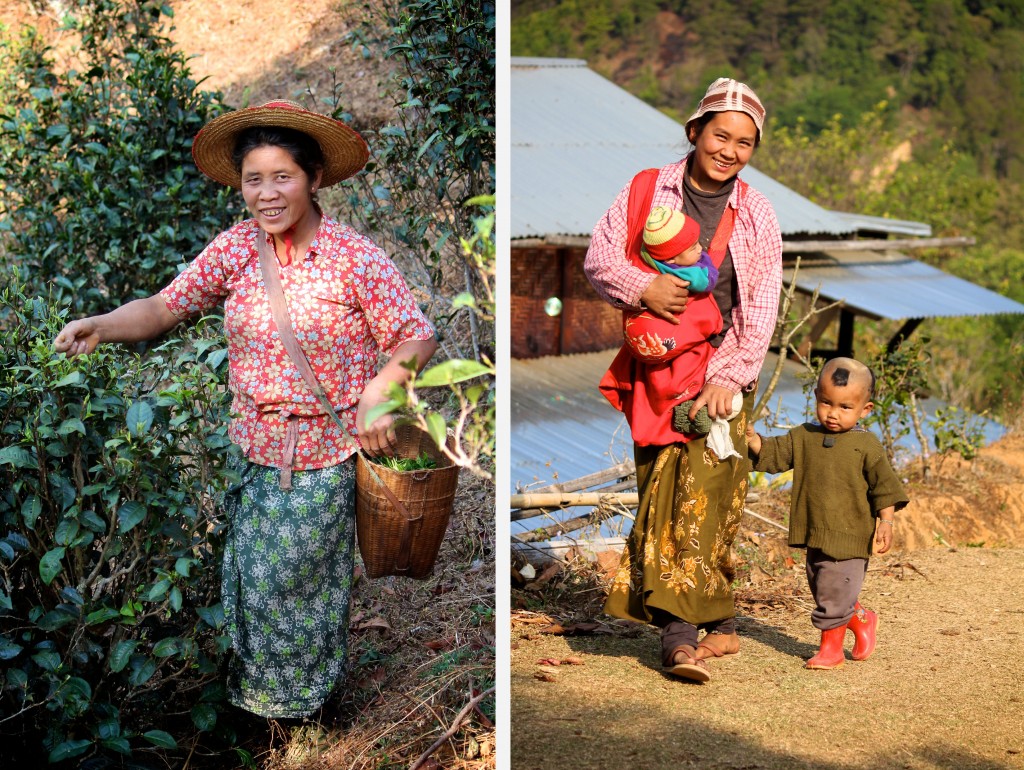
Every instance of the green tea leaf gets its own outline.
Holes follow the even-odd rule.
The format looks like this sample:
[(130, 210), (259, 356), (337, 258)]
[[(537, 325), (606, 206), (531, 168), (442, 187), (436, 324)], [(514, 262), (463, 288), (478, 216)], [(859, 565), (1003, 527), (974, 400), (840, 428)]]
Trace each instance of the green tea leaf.
[(207, 703), (200, 703), (193, 707), (191, 711), (191, 717), (194, 724), (199, 730), (204, 732), (212, 730), (216, 724), (217, 718), (217, 711), (213, 706)]
[(81, 755), (92, 745), (93, 741), (84, 739), (64, 741), (57, 746), (48, 754), (48, 760), (50, 764), (55, 764)]
[(26, 526), (30, 529), (34, 529), (35, 523), (42, 511), (42, 503), (39, 497), (35, 495), (30, 495), (23, 503), (21, 507), (21, 514)]
[(60, 572), (62, 568), (62, 560), (65, 554), (65, 547), (59, 547), (50, 550), (40, 559), (39, 568), (39, 573), (45, 584), (49, 585)]
[(63, 519), (58, 525), (54, 534), (54, 541), (59, 544), (66, 546), (71, 545), (77, 536), (80, 530), (80, 525), (75, 519)]
[(439, 447), (443, 447), (447, 439), (447, 427), (444, 418), (439, 414), (435, 412), (431, 412), (426, 415), (426, 419), (428, 431), (431, 437)]
[(126, 738), (118, 736), (113, 738), (105, 739), (101, 743), (104, 747), (112, 750), (118, 753), (128, 756), (132, 754), (131, 746)]
[(50, 651), (43, 651), (32, 656), (32, 660), (41, 668), (46, 671), (55, 672), (60, 668), (61, 663), (61, 659), (58, 653)]
[(129, 501), (122, 504), (118, 511), (118, 531), (122, 534), (127, 533), (141, 522), (145, 517), (146, 513), (146, 509), (144, 505), (137, 501)]
[(138, 643), (138, 640), (124, 640), (117, 643), (114, 647), (109, 657), (108, 663), (111, 671), (116, 673), (122, 671), (129, 661), (131, 655)]
[(494, 369), (474, 360), (462, 359), (450, 359), (421, 373), (416, 380), (417, 387), (433, 387), (449, 385), (484, 375), (490, 375), (494, 373)]
[(221, 629), (225, 622), (225, 616), (223, 606), (220, 602), (209, 607), (201, 607), (196, 609), (196, 614), (209, 626), (214, 629)]
[(129, 409), (127, 414), (126, 421), (129, 434), (133, 436), (140, 436), (146, 434), (152, 426), (154, 418), (154, 413), (152, 408), (146, 401), (136, 401)]
[(129, 680), (132, 685), (136, 687), (140, 686), (149, 680), (157, 670), (157, 664), (153, 659), (138, 657), (131, 660), (132, 670), (129, 676)]
[(405, 404), (404, 398), (402, 401), (390, 400), (380, 404), (367, 411), (366, 418), (367, 424), (371, 424), (381, 417), (401, 409)]
[(120, 612), (113, 608), (105, 607), (90, 613), (86, 616), (86, 625), (96, 625), (113, 620), (117, 620), (121, 617)]
[(97, 736), (103, 740), (109, 740), (120, 736), (121, 730), (121, 726), (119, 721), (115, 716), (101, 721), (97, 725)]
[(84, 679), (80, 677), (69, 677), (61, 686), (59, 691), (67, 695), (72, 694), (77, 696), (86, 701), (92, 698), (92, 689), (90, 684)]
[(74, 622), (78, 621), (78, 616), (65, 610), (59, 609), (54, 609), (41, 616), (36, 622), (37, 627), (45, 631), (53, 631)]
[(168, 657), (176, 654), (179, 650), (179, 639), (171, 637), (160, 640), (153, 648), (153, 654), (157, 657)]
[(8, 446), (0, 450), (0, 465), (8, 464), (18, 468), (37, 468), (38, 464), (35, 459), (32, 453), (23, 448), (14, 446)]
[(57, 431), (58, 434), (64, 436), (74, 433), (78, 433), (82, 435), (86, 435), (86, 429), (84, 423), (79, 418), (70, 418), (63, 421)]
[(53, 385), (53, 389), (76, 385), (82, 384), (83, 376), (80, 370), (75, 370), (70, 373), (59, 380)]
[(23, 649), (23, 647), (11, 641), (4, 636), (0, 636), (0, 660), (8, 660), (17, 656)]
[(144, 733), (142, 736), (155, 746), (166, 749), (173, 749), (177, 747), (176, 740), (167, 732), (160, 730), (151, 730)]

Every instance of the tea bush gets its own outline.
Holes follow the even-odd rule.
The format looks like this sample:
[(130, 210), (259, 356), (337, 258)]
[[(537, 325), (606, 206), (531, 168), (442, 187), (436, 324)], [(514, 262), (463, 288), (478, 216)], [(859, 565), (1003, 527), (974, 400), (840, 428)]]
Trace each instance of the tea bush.
[[(495, 3), (470, 0), (384, 0), (361, 8), (362, 16), (350, 42), (366, 56), (381, 56), (394, 63), (394, 76), (384, 85), (397, 110), (394, 122), (366, 133), (372, 152), (364, 174), (357, 176), (349, 190), (347, 205), (366, 231), (381, 234), (390, 251), (412, 255), (415, 265), (426, 277), (417, 284), (430, 293), (436, 305), (428, 314), (439, 320), (439, 339), (449, 357), (494, 359), (494, 317), (478, 311), (484, 298), (493, 293), (493, 279), (459, 248), (474, 235), (479, 209), (465, 205), (472, 199), (495, 194)], [(345, 118), (343, 105), (333, 105), (336, 116)], [(451, 297), (457, 294), (467, 301), (452, 305)]]
[(9, 30), (0, 36), (0, 179), (4, 179), (0, 207), (0, 234), (10, 265), (28, 285), (40, 288), (52, 281), (55, 299), (69, 302), (75, 315), (94, 314), (157, 291), (175, 275), (177, 266), (195, 256), (215, 234), (240, 217), (241, 197), (206, 179), (191, 162), (191, 140), (200, 128), (223, 108), (218, 94), (201, 91), (190, 75), (185, 58), (161, 33), (161, 15), (171, 11), (155, 2), (125, 0), (88, 0), (77, 4), (76, 15), (66, 22), (82, 36), (78, 70), (57, 67), (53, 52), (30, 27), (15, 40)]
[[(7, 754), (20, 744), (37, 754), (41, 740), (51, 763), (86, 754), (129, 754), (141, 748), (173, 749), (181, 736), (214, 728), (223, 693), (216, 675), (227, 644), (219, 598), (221, 524), (214, 515), (214, 501), (233, 478), (224, 465), (231, 448), (225, 431), (228, 405), (226, 351), (199, 326), (141, 358), (114, 346), (74, 360), (53, 354), (51, 341), (65, 320), (49, 302), (24, 297), (23, 287), (7, 286), (0, 293), (0, 586), (0, 659), (4, 669), (0, 699)], [(166, 714), (180, 710), (192, 720), (174, 727)]]

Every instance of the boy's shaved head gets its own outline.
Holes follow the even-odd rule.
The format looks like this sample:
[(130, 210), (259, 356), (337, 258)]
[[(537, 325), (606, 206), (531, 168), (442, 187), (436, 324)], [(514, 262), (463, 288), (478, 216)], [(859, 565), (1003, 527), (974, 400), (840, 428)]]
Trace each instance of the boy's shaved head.
[(875, 381), (874, 375), (870, 368), (861, 362), (847, 357), (837, 357), (829, 360), (824, 366), (819, 377), (819, 383), (828, 381), (837, 386), (842, 387), (850, 385), (863, 388), (867, 400), (872, 400), (874, 391)]

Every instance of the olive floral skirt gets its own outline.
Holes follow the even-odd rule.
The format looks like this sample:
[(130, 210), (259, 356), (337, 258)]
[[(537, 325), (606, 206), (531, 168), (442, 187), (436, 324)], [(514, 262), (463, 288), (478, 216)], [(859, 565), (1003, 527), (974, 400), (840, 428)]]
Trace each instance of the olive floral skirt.
[(749, 465), (746, 455), (745, 427), (750, 403), (729, 423), (734, 446), (741, 457), (721, 461), (706, 445), (705, 437), (666, 446), (634, 446), (639, 498), (637, 514), (604, 608), (606, 614), (661, 626), (677, 618), (697, 626), (734, 617), (730, 550), (738, 529), (745, 500)]
[(227, 679), (231, 703), (261, 716), (276, 718), (305, 717), (318, 709), (345, 674), (347, 664), (349, 611), (354, 559), (354, 533), (355, 469), (352, 460), (329, 468), (293, 472), (292, 490), (279, 489), (279, 470), (244, 462), (241, 484), (229, 491), (225, 501), (228, 523), (223, 572), (222, 598), (234, 652)]

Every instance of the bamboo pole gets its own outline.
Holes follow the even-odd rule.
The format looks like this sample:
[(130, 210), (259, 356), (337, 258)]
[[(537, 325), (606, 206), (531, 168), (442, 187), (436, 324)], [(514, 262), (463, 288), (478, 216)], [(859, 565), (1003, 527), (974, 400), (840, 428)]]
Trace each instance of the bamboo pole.
[(601, 493), (597, 492), (583, 493), (551, 492), (547, 493), (518, 494), (510, 496), (510, 507), (514, 509), (547, 508), (558, 508), (582, 506), (597, 506), (603, 504), (618, 504), (628, 507), (636, 507), (639, 502), (639, 493)]
[(605, 520), (621, 513), (615, 506), (603, 506), (594, 509), (588, 514), (535, 529), (517, 536), (518, 542), (543, 542), (564, 534), (576, 531), (585, 527), (598, 525)]
[[(552, 509), (546, 508), (524, 508), (526, 509), (512, 510), (510, 514), (510, 521), (518, 521), (550, 513)], [(624, 481), (595, 490), (592, 490), (592, 494), (606, 495), (612, 493), (616, 493), (636, 488), (636, 484), (635, 479)]]
[(561, 483), (549, 485), (532, 490), (531, 494), (554, 492), (575, 492), (615, 480), (622, 479), (635, 474), (635, 467), (632, 460), (627, 460), (609, 468)]

